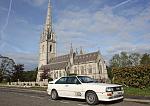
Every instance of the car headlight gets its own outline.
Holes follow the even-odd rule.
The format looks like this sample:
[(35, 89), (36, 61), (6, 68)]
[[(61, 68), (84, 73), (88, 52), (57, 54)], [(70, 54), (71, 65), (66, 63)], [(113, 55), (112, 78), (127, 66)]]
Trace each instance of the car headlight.
[(121, 89), (122, 92), (124, 90), (122, 86)]
[(113, 92), (113, 88), (109, 87), (107, 87), (106, 90), (106, 92)]

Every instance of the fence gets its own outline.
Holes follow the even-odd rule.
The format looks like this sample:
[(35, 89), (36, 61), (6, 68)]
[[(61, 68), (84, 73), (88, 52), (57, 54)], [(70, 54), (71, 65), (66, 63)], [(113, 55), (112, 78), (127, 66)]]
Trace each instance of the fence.
[(23, 82), (17, 81), (19, 82), (13, 82), (7, 84), (11, 86), (16, 86), (29, 87), (40, 86), (41, 87), (48, 86), (48, 79), (43, 79), (43, 81), (35, 82)]

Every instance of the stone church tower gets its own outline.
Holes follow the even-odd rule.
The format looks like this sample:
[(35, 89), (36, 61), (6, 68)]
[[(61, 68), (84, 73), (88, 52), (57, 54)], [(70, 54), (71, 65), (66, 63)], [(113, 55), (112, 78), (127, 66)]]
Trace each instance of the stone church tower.
[(88, 53), (84, 53), (81, 47), (80, 53), (79, 53), (76, 51), (75, 53), (74, 51), (71, 43), (71, 46), (70, 53), (64, 55), (56, 56), (56, 36), (53, 31), (52, 24), (52, 13), (50, 0), (49, 0), (48, 7), (47, 15), (46, 20), (43, 31), (41, 35), (39, 53), (39, 62), (38, 69), (37, 80), (36, 81), (38, 82), (49, 77), (53, 79), (60, 78), (58, 77), (66, 76), (70, 74), (79, 75), (83, 75), (91, 77), (98, 80), (102, 80), (106, 81), (108, 78), (106, 65), (104, 60), (102, 57), (101, 53), (99, 51)]
[(43, 73), (41, 69), (40, 71), (41, 66), (46, 65), (47, 65), (50, 59), (55, 57), (56, 55), (56, 36), (53, 31), (52, 28), (52, 13), (50, 0), (49, 0), (47, 14), (46, 20), (43, 31), (41, 35), (40, 41), (39, 56), (38, 72), (37, 77), (37, 81), (41, 80), (40, 79), (41, 73)]

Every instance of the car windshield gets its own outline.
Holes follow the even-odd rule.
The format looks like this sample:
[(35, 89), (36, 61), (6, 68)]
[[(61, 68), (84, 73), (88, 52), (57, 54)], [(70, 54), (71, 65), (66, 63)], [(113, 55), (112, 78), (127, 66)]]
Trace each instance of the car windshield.
[(87, 76), (78, 76), (79, 80), (83, 83), (95, 83), (98, 82), (94, 79)]

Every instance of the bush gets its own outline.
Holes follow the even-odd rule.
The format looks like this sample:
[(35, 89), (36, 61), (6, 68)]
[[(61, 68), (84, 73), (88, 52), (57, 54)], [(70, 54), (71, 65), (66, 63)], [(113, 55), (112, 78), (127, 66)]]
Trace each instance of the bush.
[(120, 68), (113, 68), (112, 71), (114, 77), (113, 78), (113, 83), (122, 84), (128, 86), (134, 87), (141, 88), (149, 87), (150, 85), (150, 65), (141, 65), (139, 66), (130, 67)]

